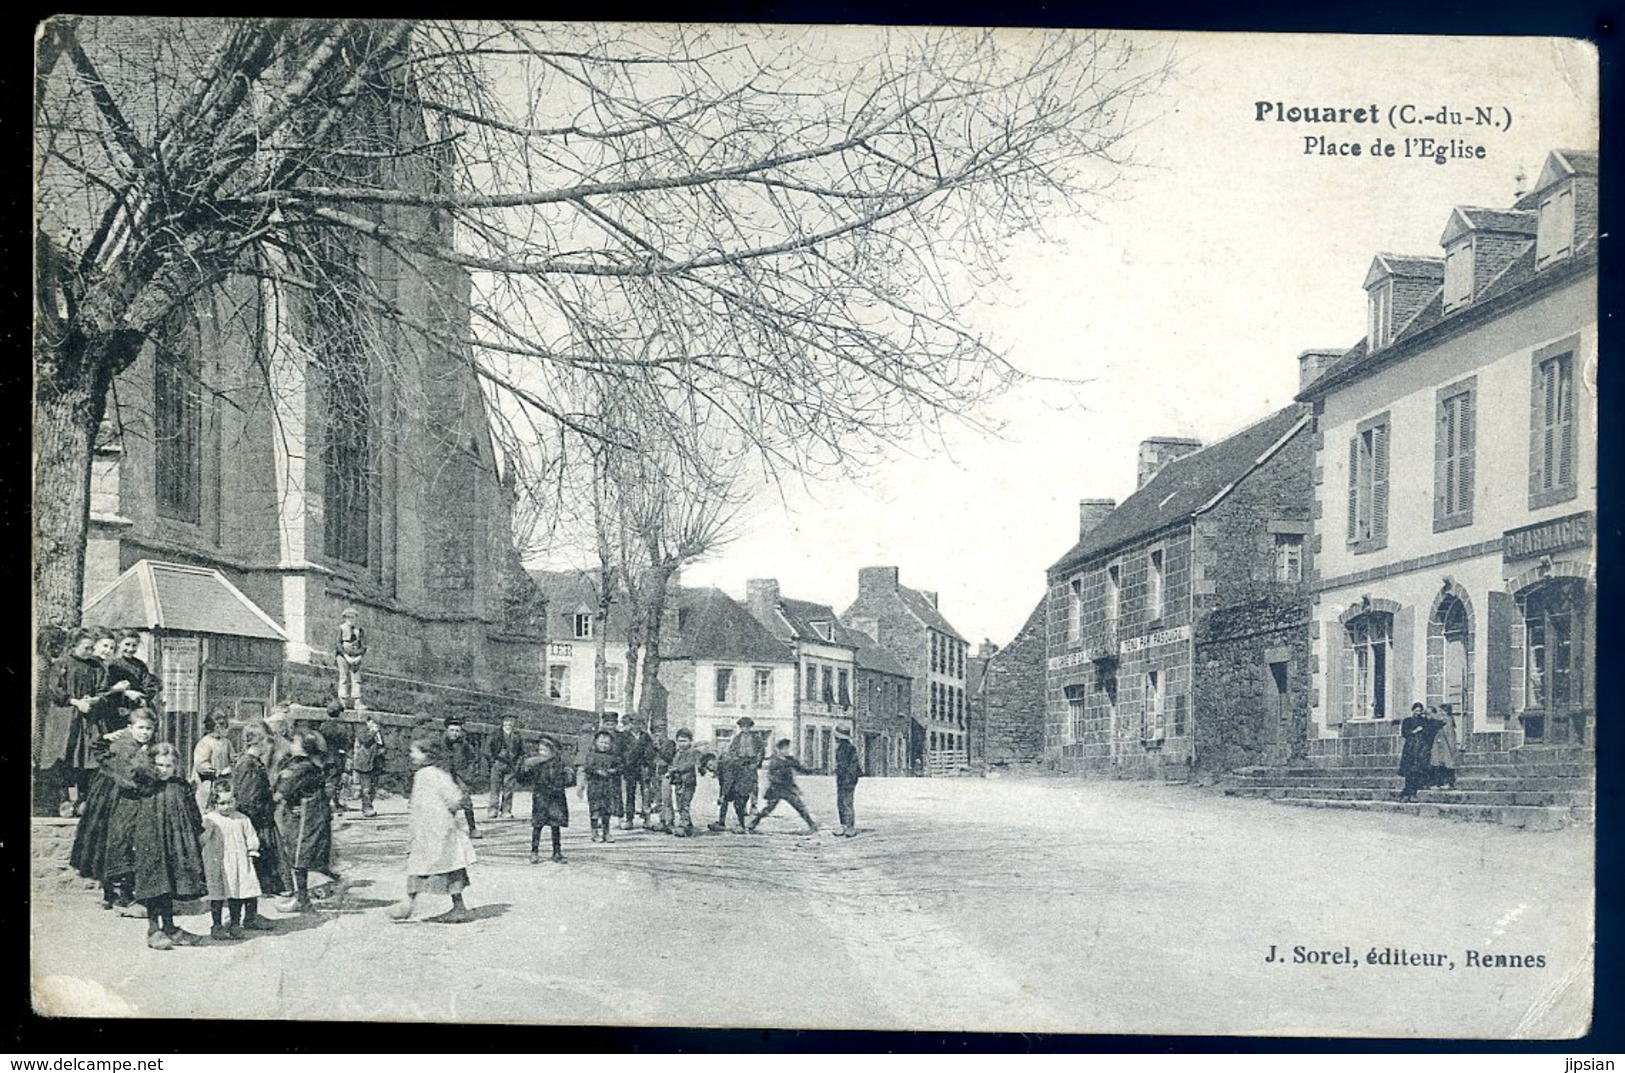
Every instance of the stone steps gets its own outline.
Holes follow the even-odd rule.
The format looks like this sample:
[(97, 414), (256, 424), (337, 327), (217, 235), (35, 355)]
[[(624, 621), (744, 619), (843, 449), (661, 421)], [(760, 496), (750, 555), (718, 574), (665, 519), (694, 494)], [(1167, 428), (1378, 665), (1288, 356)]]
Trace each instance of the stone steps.
[[(1419, 793), (1417, 801), (1451, 805), (1555, 807), (1563, 808), (1589, 807), (1593, 800), (1589, 790), (1545, 791), (1529, 791), (1509, 787), (1495, 790), (1424, 790)], [(1399, 789), (1332, 786), (1312, 788), (1293, 788), (1270, 786), (1234, 786), (1225, 791), (1231, 796), (1261, 798), (1286, 801), (1297, 800), (1397, 802)]]
[(1274, 803), (1300, 807), (1342, 809), (1403, 814), (1431, 818), (1444, 818), (1470, 822), (1486, 822), (1532, 830), (1554, 830), (1575, 824), (1588, 824), (1594, 822), (1594, 810), (1589, 806), (1529, 806), (1507, 805), (1500, 806), (1378, 800), (1341, 800), (1301, 797), (1273, 798)]

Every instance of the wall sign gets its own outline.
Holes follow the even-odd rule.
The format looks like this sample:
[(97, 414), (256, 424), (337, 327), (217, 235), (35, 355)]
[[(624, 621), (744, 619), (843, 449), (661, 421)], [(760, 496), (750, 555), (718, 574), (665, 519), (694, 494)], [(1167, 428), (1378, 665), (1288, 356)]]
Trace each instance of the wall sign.
[(1571, 548), (1588, 546), (1592, 543), (1593, 523), (1593, 512), (1587, 511), (1504, 532), (1503, 537), (1503, 561), (1532, 558)]
[(1119, 647), (1124, 654), (1140, 651), (1145, 648), (1188, 640), (1190, 636), (1189, 624), (1157, 631), (1151, 634), (1124, 639)]

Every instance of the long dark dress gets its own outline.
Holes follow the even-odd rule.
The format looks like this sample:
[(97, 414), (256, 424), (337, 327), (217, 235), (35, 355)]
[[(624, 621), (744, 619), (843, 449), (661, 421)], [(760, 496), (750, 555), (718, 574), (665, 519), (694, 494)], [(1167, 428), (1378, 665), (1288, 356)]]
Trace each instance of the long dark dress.
[(277, 775), (276, 792), (280, 797), (276, 815), (282, 846), (284, 868), (292, 869), (312, 869), (330, 873), (331, 843), (331, 811), (325, 788), (325, 768), (303, 755), (291, 755)]
[(1402, 796), (1409, 798), (1425, 785), (1431, 770), (1430, 758), (1433, 739), (1439, 728), (1443, 726), (1442, 721), (1414, 713), (1401, 721), (1402, 748), (1398, 773), (1406, 780)]
[(77, 825), (69, 863), (85, 878), (105, 880), (134, 871), (133, 842), (136, 819), (142, 796), (158, 786), (148, 748), (127, 735), (121, 735), (109, 743), (89, 789), (85, 813)]
[(283, 878), (280, 833), (275, 820), (275, 806), (270, 778), (262, 761), (254, 753), (245, 752), (238, 757), (233, 768), (232, 779), (238, 810), (251, 820), (259, 840), (259, 854), (255, 861), (255, 868), (263, 893), (267, 895), (283, 894), (288, 888)]
[(565, 789), (575, 785), (574, 769), (557, 756), (544, 760), (534, 755), (520, 762), (518, 779), (523, 783), (528, 783), (532, 789), (531, 823), (536, 828), (549, 826), (568, 827), (569, 813)]
[[(101, 695), (107, 669), (93, 657), (64, 656), (52, 669), (49, 703), (39, 742), (38, 766), (47, 769), (60, 764), (72, 771), (94, 770), (98, 765), (93, 745), (102, 733), (99, 729), (106, 704)], [(82, 713), (68, 701), (88, 697), (93, 699), (89, 713)]]
[(134, 825), (134, 898), (141, 902), (164, 896), (182, 900), (201, 898), (207, 890), (200, 842), (202, 822), (190, 784), (177, 776), (160, 782), (140, 799)]

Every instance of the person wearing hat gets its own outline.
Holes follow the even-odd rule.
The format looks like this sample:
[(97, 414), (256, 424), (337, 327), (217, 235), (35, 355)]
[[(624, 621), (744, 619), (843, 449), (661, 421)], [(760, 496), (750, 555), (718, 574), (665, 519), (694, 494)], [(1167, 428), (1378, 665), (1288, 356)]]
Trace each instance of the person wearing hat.
[(835, 835), (850, 837), (855, 835), (855, 820), (854, 799), (856, 785), (862, 774), (856, 749), (852, 739), (850, 730), (843, 726), (838, 726), (835, 731), (836, 742), (835, 767), (836, 795), (838, 818), (841, 826)]
[(331, 814), (325, 788), (324, 740), (318, 731), (303, 729), (294, 731), (290, 740), (290, 755), (275, 778), (276, 820), (286, 868), (295, 894), (281, 909), (288, 912), (306, 912), (312, 909), (307, 875), (312, 870), (325, 873), (338, 885), (341, 876), (332, 868)]
[(583, 769), (593, 842), (611, 842), (610, 831), (614, 805), (621, 777), (620, 759), (615, 750), (614, 732), (601, 728), (593, 737), (592, 747), (583, 759)]
[(481, 839), (484, 834), (477, 829), (471, 789), (480, 762), (477, 751), (466, 736), (464, 718), (456, 713), (446, 717), (443, 744), (445, 752), (445, 769), (462, 790), (464, 797), (463, 811), (470, 839)]
[(336, 634), (335, 660), (337, 668), (337, 697), (341, 708), (363, 710), (360, 697), (361, 679), (361, 664), (367, 650), (364, 628), (359, 625), (359, 613), (352, 607), (343, 610)]
[[(270, 733), (263, 722), (251, 721), (242, 730), (243, 749), (236, 759), (231, 776), (238, 811), (249, 818), (254, 827), (259, 845), (258, 855), (253, 860), (263, 896), (280, 895), (288, 889), (283, 870), (280, 832), (276, 822), (272, 780), (267, 767), (273, 748)], [(257, 915), (257, 901), (247, 907), (243, 928), (267, 931), (271, 926)]]
[(505, 816), (512, 818), (514, 779), (523, 756), (523, 745), (517, 730), (517, 717), (510, 712), (502, 716), (500, 729), (489, 737), (484, 751), (489, 773), (489, 818), (496, 819)]
[(750, 814), (756, 814), (759, 788), (758, 774), (766, 758), (767, 748), (763, 734), (754, 730), (754, 720), (747, 716), (742, 716), (735, 722), (738, 730), (729, 744), (728, 755), (740, 765), (741, 773), (738, 778), (745, 779), (744, 770), (748, 769), (750, 788), (748, 799)]
[[(634, 825), (644, 760), (645, 744), (642, 737), (633, 727), (629, 716), (623, 714), (619, 717), (614, 734), (615, 752), (619, 758), (621, 819), (620, 826), (621, 830), (631, 830)], [(643, 811), (646, 820), (648, 809), (648, 803), (645, 797)]]
[(530, 864), (539, 863), (540, 836), (544, 827), (551, 829), (552, 861), (559, 864), (565, 861), (561, 849), (561, 829), (570, 823), (566, 789), (576, 784), (574, 767), (563, 759), (560, 742), (550, 735), (544, 735), (538, 740), (535, 754), (520, 761), (517, 770), (517, 780), (529, 784), (532, 790), (531, 816), (532, 830)]
[(667, 764), (665, 775), (666, 789), (663, 793), (663, 809), (672, 809), (670, 802), (674, 799), (674, 817), (666, 823), (673, 834), (683, 838), (694, 834), (690, 808), (697, 789), (698, 776), (702, 762), (702, 754), (693, 745), (693, 732), (685, 728), (677, 731), (672, 756)]

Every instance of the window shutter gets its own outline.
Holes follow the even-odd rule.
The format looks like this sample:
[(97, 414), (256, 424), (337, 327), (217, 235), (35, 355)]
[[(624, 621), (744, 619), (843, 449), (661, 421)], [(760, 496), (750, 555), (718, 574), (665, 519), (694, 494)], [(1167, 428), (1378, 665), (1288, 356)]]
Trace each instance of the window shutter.
[(1323, 681), (1321, 701), (1324, 723), (1328, 728), (1342, 725), (1346, 721), (1349, 704), (1345, 692), (1345, 684), (1351, 652), (1345, 627), (1340, 623), (1333, 621), (1324, 624), (1325, 650), (1322, 660), (1322, 677)]
[(1436, 526), (1446, 519), (1452, 508), (1450, 491), (1452, 462), (1451, 456), (1450, 399), (1441, 399), (1437, 406), (1435, 456), (1435, 493), (1433, 499), (1433, 519)]
[(1373, 539), (1379, 543), (1386, 541), (1387, 531), (1388, 484), (1388, 448), (1389, 424), (1382, 424), (1372, 428), (1373, 448), (1373, 473), (1372, 484), (1371, 529)]
[(1456, 513), (1471, 513), (1473, 506), (1476, 439), (1476, 390), (1460, 396), (1457, 429), (1456, 503), (1455, 508)]
[(1504, 592), (1490, 591), (1488, 595), (1484, 644), (1486, 676), (1485, 714), (1490, 718), (1505, 719), (1513, 715), (1513, 701), (1511, 685), (1512, 644), (1511, 627), (1516, 608), (1513, 597)]
[(1357, 539), (1358, 500), (1359, 486), (1359, 436), (1350, 438), (1349, 445), (1347, 539), (1351, 543)]
[(1388, 673), (1391, 702), (1387, 711), (1387, 718), (1398, 718), (1409, 714), (1409, 707), (1417, 697), (1412, 679), (1414, 662), (1415, 631), (1414, 626), (1415, 608), (1407, 607), (1393, 613), (1392, 641)]
[(1532, 499), (1540, 492), (1543, 466), (1543, 457), (1541, 448), (1544, 428), (1544, 371), (1540, 364), (1533, 364), (1532, 369), (1530, 403), (1529, 484), (1529, 495)]
[(1556, 385), (1557, 456), (1555, 463), (1554, 487), (1569, 487), (1574, 479), (1572, 460), (1573, 448), (1573, 398), (1574, 394), (1571, 362), (1567, 356), (1554, 360), (1554, 378)]

